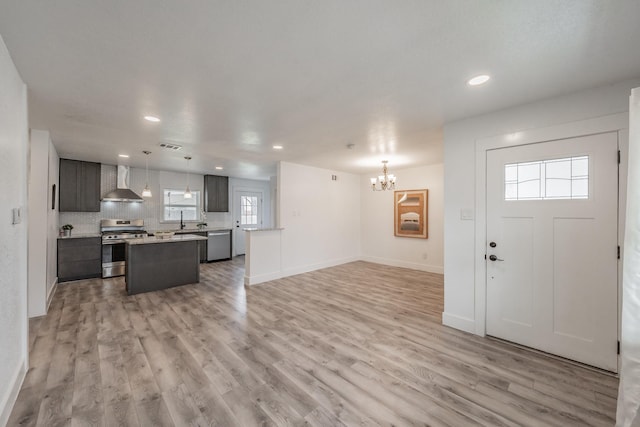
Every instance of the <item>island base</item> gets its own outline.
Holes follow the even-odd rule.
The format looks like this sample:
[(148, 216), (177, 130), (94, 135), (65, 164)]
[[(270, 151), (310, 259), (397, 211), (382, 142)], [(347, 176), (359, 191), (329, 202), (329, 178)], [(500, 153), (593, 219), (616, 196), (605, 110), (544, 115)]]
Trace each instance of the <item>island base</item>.
[(187, 284), (199, 283), (199, 246), (197, 241), (183, 241), (163, 244), (126, 245), (126, 272), (125, 276), (127, 293), (131, 295), (146, 292), (154, 291)]

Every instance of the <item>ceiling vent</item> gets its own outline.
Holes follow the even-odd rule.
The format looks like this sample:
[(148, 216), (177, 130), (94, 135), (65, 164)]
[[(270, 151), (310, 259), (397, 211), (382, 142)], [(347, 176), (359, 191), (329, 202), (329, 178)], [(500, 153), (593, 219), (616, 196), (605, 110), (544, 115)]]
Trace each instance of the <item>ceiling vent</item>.
[(163, 142), (164, 143), (160, 143), (160, 147), (170, 150), (177, 151), (182, 149), (182, 146), (175, 144)]

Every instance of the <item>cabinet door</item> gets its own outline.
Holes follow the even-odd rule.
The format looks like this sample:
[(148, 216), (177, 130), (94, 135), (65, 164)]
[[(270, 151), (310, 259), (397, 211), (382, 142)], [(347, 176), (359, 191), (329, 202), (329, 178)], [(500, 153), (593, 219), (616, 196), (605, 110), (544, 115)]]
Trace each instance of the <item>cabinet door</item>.
[(228, 203), (228, 177), (218, 177), (216, 184), (217, 212), (229, 212)]
[(100, 183), (101, 165), (97, 163), (64, 159), (60, 159), (59, 208), (60, 212), (100, 212)]
[(80, 165), (79, 161), (63, 159), (60, 159), (59, 180), (59, 212), (73, 212), (78, 211), (77, 195), (78, 193), (78, 177)]
[(81, 187), (79, 192), (80, 200), (79, 206), (81, 211), (86, 212), (100, 212), (100, 180), (101, 166), (99, 163), (87, 162), (81, 162), (81, 176), (79, 180), (81, 183)]
[[(207, 241), (205, 240), (200, 240), (199, 242), (198, 240), (199, 246), (200, 258), (200, 262), (202, 263), (207, 261)], [(200, 236), (207, 237), (208, 233), (206, 232), (200, 232), (196, 233), (192, 233)]]
[(60, 282), (97, 277), (101, 277), (102, 273), (101, 252), (101, 238), (80, 238), (58, 239), (58, 279)]
[(228, 177), (209, 175), (205, 175), (205, 196), (206, 212), (228, 212)]

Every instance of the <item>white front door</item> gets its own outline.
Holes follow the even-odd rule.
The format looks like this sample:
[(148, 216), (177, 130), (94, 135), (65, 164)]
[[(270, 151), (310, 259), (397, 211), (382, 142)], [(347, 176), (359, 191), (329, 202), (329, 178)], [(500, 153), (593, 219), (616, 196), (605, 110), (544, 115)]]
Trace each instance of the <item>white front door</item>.
[(235, 191), (234, 196), (235, 227), (234, 238), (235, 255), (240, 255), (245, 254), (245, 228), (257, 228), (262, 227), (262, 193), (249, 191)]
[(618, 154), (617, 133), (602, 134), (487, 151), (487, 327), (487, 334), (611, 371), (617, 371), (617, 258)]

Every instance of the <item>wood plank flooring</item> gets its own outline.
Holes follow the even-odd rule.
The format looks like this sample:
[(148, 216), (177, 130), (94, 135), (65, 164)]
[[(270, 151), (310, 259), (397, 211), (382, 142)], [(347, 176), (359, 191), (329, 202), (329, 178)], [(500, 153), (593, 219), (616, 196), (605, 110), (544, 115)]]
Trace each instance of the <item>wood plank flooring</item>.
[(30, 322), (30, 368), (10, 419), (9, 426), (177, 426), (198, 425), (233, 426), (278, 425), (340, 426), (471, 425), (502, 426), (613, 426), (618, 382), (616, 378), (491, 339), (482, 338), (442, 326), (443, 294), (442, 275), (357, 262), (244, 288), (242, 257), (233, 261), (201, 265), (201, 283), (127, 297), (122, 278), (73, 282), (59, 286), (48, 315)]

